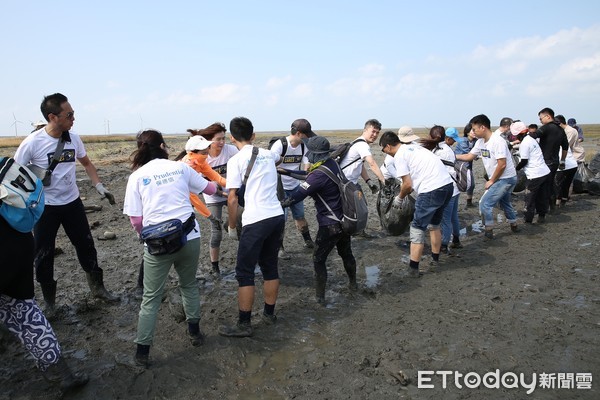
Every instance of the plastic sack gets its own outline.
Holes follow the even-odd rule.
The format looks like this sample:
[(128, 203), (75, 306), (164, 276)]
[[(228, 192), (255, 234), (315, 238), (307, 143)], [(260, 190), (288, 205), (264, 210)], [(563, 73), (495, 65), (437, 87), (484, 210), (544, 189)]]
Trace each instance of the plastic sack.
[(406, 196), (401, 208), (396, 208), (392, 207), (394, 197), (398, 195), (401, 186), (402, 185), (392, 178), (386, 180), (385, 184), (379, 191), (377, 199), (377, 210), (382, 228), (391, 236), (399, 236), (406, 232), (409, 228), (412, 221), (415, 209), (415, 199), (411, 196)]
[(573, 180), (573, 193), (583, 193), (588, 191), (588, 182), (594, 178), (594, 174), (591, 169), (587, 167), (584, 163), (579, 163), (576, 173)]

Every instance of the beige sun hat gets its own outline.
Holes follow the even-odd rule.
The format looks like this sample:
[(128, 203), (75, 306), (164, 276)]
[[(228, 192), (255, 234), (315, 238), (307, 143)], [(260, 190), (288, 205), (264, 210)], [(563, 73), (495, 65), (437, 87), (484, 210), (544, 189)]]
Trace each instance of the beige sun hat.
[(416, 135), (415, 135), (411, 127), (407, 126), (403, 126), (398, 130), (398, 134), (399, 140), (403, 143), (409, 143), (421, 139)]

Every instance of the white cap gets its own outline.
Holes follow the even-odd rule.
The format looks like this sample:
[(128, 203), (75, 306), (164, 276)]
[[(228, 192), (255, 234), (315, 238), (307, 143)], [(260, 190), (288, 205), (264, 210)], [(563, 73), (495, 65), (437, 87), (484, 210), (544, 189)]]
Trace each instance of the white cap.
[(187, 142), (185, 146), (185, 151), (188, 152), (196, 150), (204, 150), (208, 148), (213, 142), (207, 140), (203, 137), (199, 135), (195, 135), (190, 138)]

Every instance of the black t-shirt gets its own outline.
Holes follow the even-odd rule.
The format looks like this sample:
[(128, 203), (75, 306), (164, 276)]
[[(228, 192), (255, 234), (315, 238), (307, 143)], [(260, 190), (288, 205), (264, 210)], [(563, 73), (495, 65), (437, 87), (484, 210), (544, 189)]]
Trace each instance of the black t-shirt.
[(563, 128), (553, 122), (542, 126), (536, 131), (535, 136), (540, 139), (539, 144), (543, 154), (545, 162), (549, 166), (558, 166), (560, 160), (559, 153), (559, 149), (567, 151), (569, 146), (567, 137)]

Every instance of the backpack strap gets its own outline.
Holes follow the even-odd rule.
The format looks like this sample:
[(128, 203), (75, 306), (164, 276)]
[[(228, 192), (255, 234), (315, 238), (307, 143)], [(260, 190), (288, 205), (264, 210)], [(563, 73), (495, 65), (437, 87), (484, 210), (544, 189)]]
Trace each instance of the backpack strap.
[(259, 151), (258, 147), (254, 146), (253, 145), (252, 154), (243, 179), (243, 184), (246, 184), (247, 181), (250, 173), (256, 160)]
[[(352, 142), (351, 143), (346, 153), (347, 154), (352, 146), (357, 143), (360, 142), (365, 142), (367, 141), (361, 138), (357, 138), (359, 139), (356, 139)], [(353, 164), (361, 159), (360, 155), (359, 157), (343, 167), (342, 170)]]
[[(341, 180), (331, 169), (324, 165), (320, 165), (316, 170), (320, 170), (322, 172), (331, 180), (338, 185), (338, 188), (340, 188), (340, 196), (341, 194)], [(330, 213), (329, 218), (338, 222), (342, 222), (335, 214), (331, 208), (317, 192), (317, 195), (322, 202)]]
[(62, 155), (62, 152), (64, 148), (65, 142), (65, 136), (61, 135), (57, 144), (55, 151), (53, 155), (52, 160), (46, 171), (46, 176), (52, 174), (54, 169), (55, 169), (59, 162)]
[(287, 142), (287, 138), (285, 137), (283, 137), (279, 139), (282, 143), (282, 149), (281, 156), (282, 158), (286, 155), (287, 151), (288, 144)]

